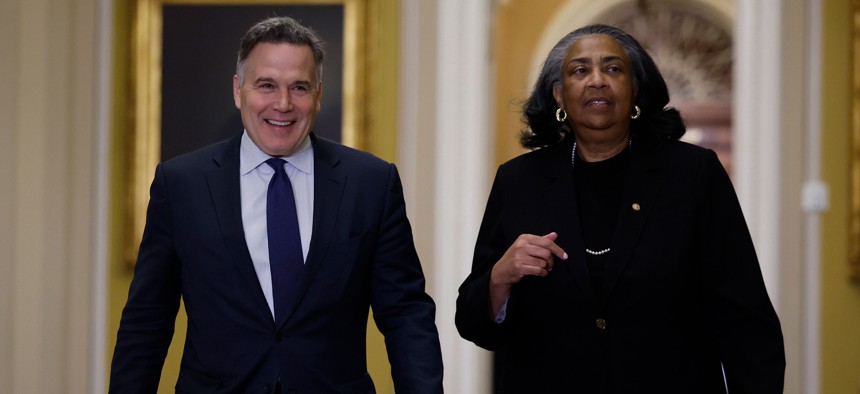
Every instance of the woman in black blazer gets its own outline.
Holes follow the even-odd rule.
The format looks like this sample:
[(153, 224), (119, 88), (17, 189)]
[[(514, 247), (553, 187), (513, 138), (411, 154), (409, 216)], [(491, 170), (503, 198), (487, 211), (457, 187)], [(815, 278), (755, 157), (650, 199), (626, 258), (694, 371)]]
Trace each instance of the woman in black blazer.
[(677, 110), (665, 107), (669, 100), (666, 84), (652, 59), (635, 39), (617, 28), (594, 24), (569, 33), (551, 50), (523, 112), (528, 127), (520, 142), (533, 150), (499, 167), (477, 240), (472, 270), (458, 291), (456, 323), (461, 336), (486, 349), (498, 351), (499, 393), (781, 393), (786, 360), (779, 321), (766, 292), (755, 251), (731, 182), (714, 152), (678, 141), (686, 129)]

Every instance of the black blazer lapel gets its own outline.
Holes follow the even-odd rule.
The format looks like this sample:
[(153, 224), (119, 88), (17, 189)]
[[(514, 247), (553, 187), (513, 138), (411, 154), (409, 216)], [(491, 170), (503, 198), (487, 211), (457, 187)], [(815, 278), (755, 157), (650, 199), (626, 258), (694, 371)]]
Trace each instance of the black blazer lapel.
[(346, 177), (337, 170), (341, 160), (331, 148), (330, 142), (318, 139), (314, 134), (310, 135), (314, 151), (314, 206), (312, 235), (298, 295), (289, 306), (283, 319), (279, 318), (276, 326), (280, 328), (292, 316), (312, 282), (321, 265), (325, 263), (325, 258), (331, 242), (346, 181)]
[(234, 262), (243, 280), (250, 290), (251, 297), (256, 299), (252, 304), (259, 306), (259, 313), (265, 314), (272, 321), (271, 314), (253, 265), (245, 238), (241, 212), (241, 201), (239, 165), (239, 147), (241, 139), (241, 135), (225, 142), (221, 153), (213, 157), (215, 168), (206, 173), (207, 182), (209, 186), (209, 193), (213, 202), (222, 234), (230, 254), (229, 259)]
[(641, 236), (647, 222), (648, 217), (654, 206), (654, 202), (662, 187), (665, 171), (660, 171), (659, 153), (654, 151), (660, 148), (660, 143), (642, 143), (638, 147), (635, 143), (632, 152), (631, 165), (627, 175), (621, 209), (613, 238), (610, 246), (612, 251), (607, 262), (604, 281), (603, 300), (607, 301), (615, 287), (620, 275), (628, 264)]
[(550, 227), (560, 235), (556, 242), (568, 255), (568, 259), (564, 261), (557, 259), (554, 271), (550, 274), (556, 274), (555, 268), (560, 270), (559, 274), (564, 273), (573, 277), (578, 287), (583, 290), (583, 296), (588, 300), (588, 304), (596, 308), (599, 304), (594, 290), (590, 280), (590, 276), (585, 261), (584, 242), (580, 223), (578, 206), (575, 187), (572, 177), (570, 157), (572, 146), (572, 139), (568, 139), (556, 146), (557, 151), (545, 156), (543, 172), (547, 182), (545, 193), (547, 206), (554, 207)]

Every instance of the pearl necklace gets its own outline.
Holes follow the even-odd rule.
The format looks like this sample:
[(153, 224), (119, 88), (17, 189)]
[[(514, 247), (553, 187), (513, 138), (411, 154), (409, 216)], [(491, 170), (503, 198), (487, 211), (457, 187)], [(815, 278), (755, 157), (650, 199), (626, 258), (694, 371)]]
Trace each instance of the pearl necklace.
[[(572, 169), (574, 168), (576, 155), (575, 155), (577, 143), (574, 141), (572, 149), (571, 158), (571, 165)], [(628, 147), (632, 147), (632, 139), (628, 139)]]
[[(607, 248), (600, 250), (595, 251), (588, 248), (585, 248), (586, 253), (595, 256), (599, 256), (607, 253), (611, 251), (611, 248)], [(575, 160), (576, 145), (576, 141), (574, 141), (571, 156), (571, 165), (572, 169), (574, 168)], [(632, 147), (632, 140), (628, 138), (628, 147)]]
[(585, 247), (585, 251), (589, 254), (596, 256), (602, 255), (606, 253), (610, 252), (611, 248), (607, 248), (602, 250), (596, 251), (586, 248)]

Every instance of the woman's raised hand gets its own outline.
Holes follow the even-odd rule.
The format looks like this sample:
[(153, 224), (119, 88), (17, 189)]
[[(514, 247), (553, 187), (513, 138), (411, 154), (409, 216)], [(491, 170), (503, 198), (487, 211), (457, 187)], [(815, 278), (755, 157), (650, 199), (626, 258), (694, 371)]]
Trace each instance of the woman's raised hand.
[(558, 236), (555, 231), (543, 236), (528, 234), (523, 234), (518, 237), (492, 269), (489, 288), (491, 315), (496, 316), (510, 294), (510, 288), (515, 284), (521, 281), (523, 277), (530, 275), (544, 277), (553, 269), (556, 257), (566, 261), (568, 254), (554, 242)]

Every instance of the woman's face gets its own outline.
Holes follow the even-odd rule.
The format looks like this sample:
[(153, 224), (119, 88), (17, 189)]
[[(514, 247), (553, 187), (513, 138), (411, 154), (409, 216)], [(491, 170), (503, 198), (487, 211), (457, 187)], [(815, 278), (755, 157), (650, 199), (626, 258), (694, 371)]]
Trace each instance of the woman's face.
[(629, 57), (617, 41), (607, 35), (595, 34), (580, 37), (571, 44), (562, 65), (561, 88), (554, 88), (553, 93), (560, 108), (564, 108), (568, 115), (568, 120), (579, 137), (583, 133), (610, 138), (626, 135), (633, 110), (633, 103), (635, 92), (631, 61)]

